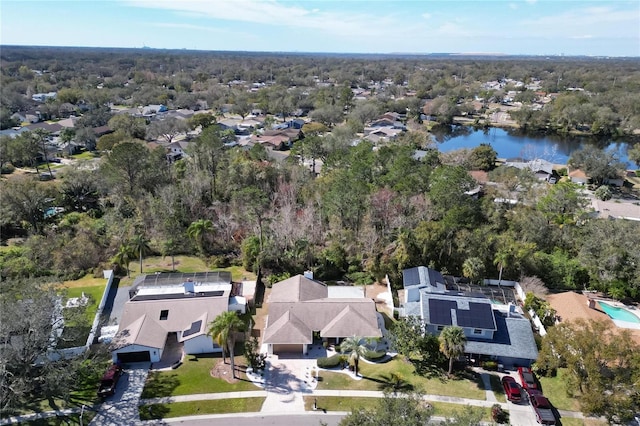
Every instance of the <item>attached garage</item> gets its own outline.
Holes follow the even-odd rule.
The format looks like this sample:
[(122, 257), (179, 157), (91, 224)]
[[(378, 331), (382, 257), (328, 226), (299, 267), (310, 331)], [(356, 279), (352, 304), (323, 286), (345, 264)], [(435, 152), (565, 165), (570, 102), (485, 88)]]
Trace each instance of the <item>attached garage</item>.
[(112, 356), (113, 362), (129, 363), (138, 362), (150, 362), (154, 363), (160, 361), (163, 351), (163, 350), (156, 348), (143, 345), (127, 345), (112, 352)]
[(151, 355), (149, 351), (139, 351), (137, 352), (131, 352), (117, 353), (117, 360), (121, 363), (147, 362), (151, 362)]
[(299, 354), (303, 353), (304, 347), (306, 345), (300, 344), (273, 344), (273, 353), (279, 354), (282, 353), (294, 353)]

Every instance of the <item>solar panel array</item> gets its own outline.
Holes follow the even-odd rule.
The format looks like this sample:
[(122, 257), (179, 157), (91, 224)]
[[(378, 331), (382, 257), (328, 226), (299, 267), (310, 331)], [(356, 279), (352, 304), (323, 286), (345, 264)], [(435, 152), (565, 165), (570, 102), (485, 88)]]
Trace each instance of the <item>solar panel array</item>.
[(157, 286), (179, 284), (189, 281), (196, 282), (231, 282), (231, 273), (226, 271), (213, 271), (209, 272), (183, 273), (168, 273), (150, 274), (146, 275), (142, 284), (144, 286)]
[(431, 324), (446, 326), (453, 325), (451, 311), (456, 310), (457, 325), (461, 327), (495, 330), (495, 326), (492, 309), (490, 303), (485, 303), (469, 302), (469, 309), (458, 309), (458, 305), (456, 301), (452, 300), (447, 300), (429, 297), (428, 301), (429, 315), (429, 320)]

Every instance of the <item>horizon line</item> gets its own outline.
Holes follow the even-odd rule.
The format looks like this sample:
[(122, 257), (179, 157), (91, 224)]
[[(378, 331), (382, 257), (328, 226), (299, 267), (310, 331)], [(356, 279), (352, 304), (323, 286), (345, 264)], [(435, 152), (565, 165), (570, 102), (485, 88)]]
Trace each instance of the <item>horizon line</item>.
[(176, 48), (153, 47), (144, 45), (140, 47), (104, 46), (40, 45), (16, 44), (6, 44), (0, 43), (1, 47), (45, 48), (93, 49), (149, 50), (203, 52), (246, 53), (282, 54), (316, 55), (375, 55), (398, 56), (429, 56), (438, 55), (461, 56), (511, 57), (543, 57), (566, 58), (628, 58), (635, 59), (640, 58), (640, 55), (634, 56), (600, 55), (576, 54), (553, 53), (547, 54), (521, 53), (485, 52), (349, 52), (315, 51), (301, 51), (295, 50), (291, 51), (265, 50), (230, 50), (218, 49)]

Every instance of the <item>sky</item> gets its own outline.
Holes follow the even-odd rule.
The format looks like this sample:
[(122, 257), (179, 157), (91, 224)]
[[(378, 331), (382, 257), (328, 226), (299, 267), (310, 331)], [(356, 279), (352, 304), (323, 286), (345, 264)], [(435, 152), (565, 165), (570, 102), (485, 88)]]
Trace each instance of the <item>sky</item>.
[(489, 53), (541, 55), (640, 56), (640, 0), (512, 0), (496, 1), (474, 0), (325, 0), (321, 1), (287, 0), (72, 0), (63, 1), (2, 0), (0, 4), (0, 44), (19, 45), (125, 47), (241, 51), (368, 53)]

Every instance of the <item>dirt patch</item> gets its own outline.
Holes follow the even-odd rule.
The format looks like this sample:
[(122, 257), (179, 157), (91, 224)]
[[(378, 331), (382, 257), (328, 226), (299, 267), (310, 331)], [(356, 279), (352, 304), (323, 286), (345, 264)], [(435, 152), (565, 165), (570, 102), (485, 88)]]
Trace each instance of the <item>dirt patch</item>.
[[(215, 378), (222, 379), (226, 381), (231, 384), (239, 382), (239, 379), (233, 377), (232, 371), (230, 363), (224, 363), (223, 360), (219, 360), (216, 364), (210, 371), (211, 376)], [(243, 370), (244, 372), (244, 366), (241, 366), (236, 363), (236, 376), (240, 375)]]

